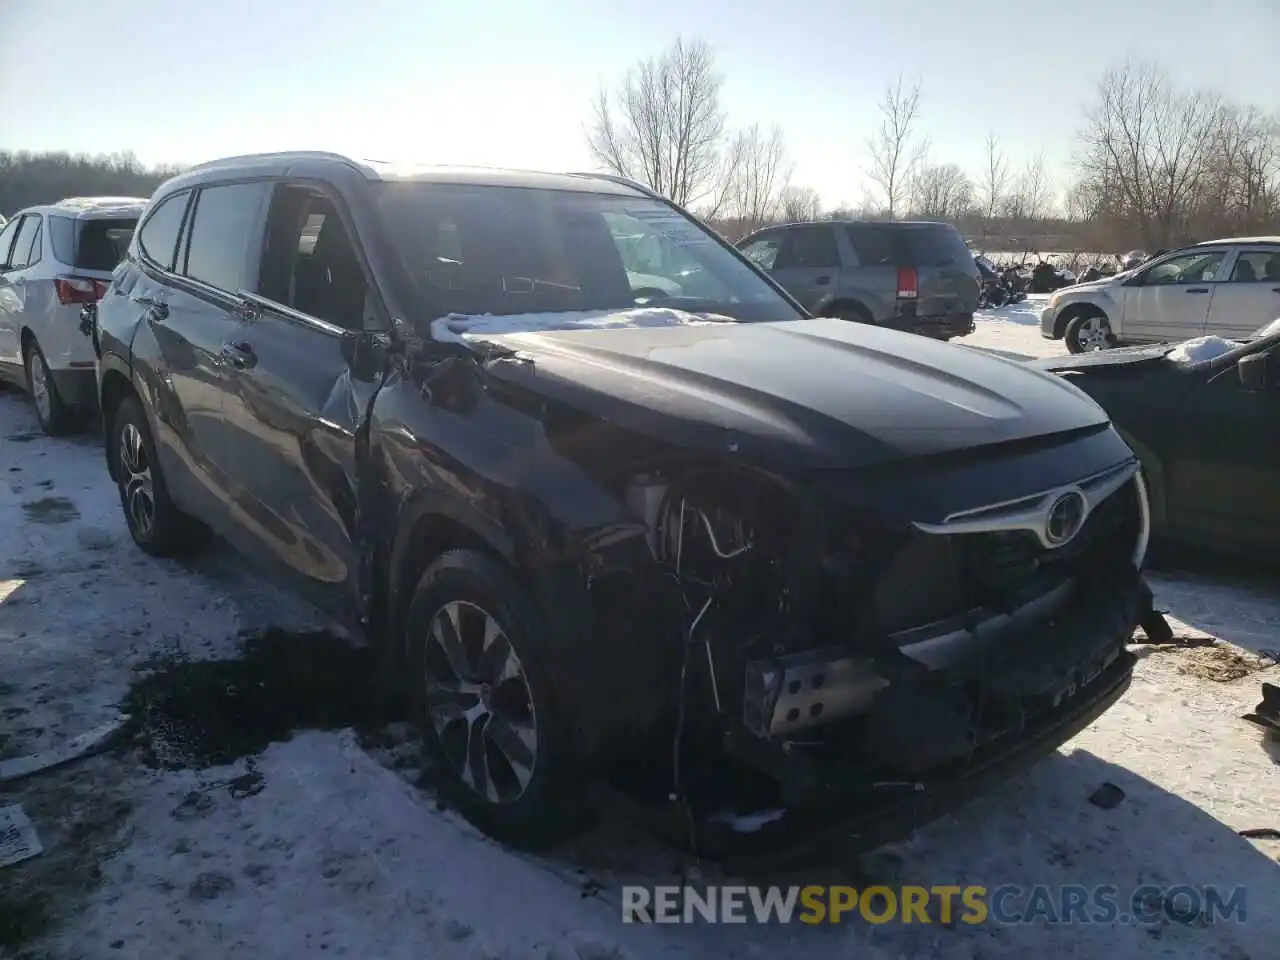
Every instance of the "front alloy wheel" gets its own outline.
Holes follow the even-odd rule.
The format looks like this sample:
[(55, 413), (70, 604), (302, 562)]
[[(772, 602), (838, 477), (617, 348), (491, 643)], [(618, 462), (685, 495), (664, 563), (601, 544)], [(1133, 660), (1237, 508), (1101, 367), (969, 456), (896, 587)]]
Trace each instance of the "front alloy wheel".
[(421, 576), (408, 605), (402, 627), (408, 692), (421, 725), (424, 751), (442, 797), (486, 833), (517, 846), (534, 849), (550, 847), (583, 830), (594, 813), (586, 799), (586, 778), (574, 725), (576, 713), (552, 680), (551, 665), (571, 666), (572, 658), (557, 654), (540, 609), (505, 564), (473, 549), (455, 549), (438, 556)]
[(461, 600), (444, 604), (432, 617), (425, 655), (427, 711), (446, 760), (467, 787), (491, 803), (509, 804), (524, 795), (537, 764), (537, 715), (525, 668), (498, 621), (480, 606)]
[(1113, 344), (1112, 331), (1107, 317), (1100, 313), (1092, 313), (1076, 317), (1069, 323), (1066, 333), (1066, 340), (1069, 352), (1075, 354), (1109, 349)]

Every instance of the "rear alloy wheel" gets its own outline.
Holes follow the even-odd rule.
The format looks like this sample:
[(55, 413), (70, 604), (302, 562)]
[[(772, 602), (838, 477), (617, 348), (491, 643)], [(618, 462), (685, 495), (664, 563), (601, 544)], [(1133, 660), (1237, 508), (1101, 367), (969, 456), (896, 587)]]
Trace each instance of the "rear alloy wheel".
[(135, 398), (130, 397), (121, 402), (112, 419), (111, 443), (118, 489), (127, 526), (135, 543), (148, 554), (159, 557), (174, 556), (199, 549), (210, 539), (210, 533), (207, 527), (180, 511), (170, 498), (156, 459), (154, 446), (142, 408)]
[(544, 664), (550, 662), (544, 627), (521, 587), (497, 561), (471, 550), (455, 550), (442, 555), (424, 574), (412, 598), (404, 627), (411, 693), (423, 739), (443, 796), (486, 833), (518, 846), (536, 849), (557, 844), (583, 829), (587, 813), (571, 727), (558, 702)]
[(1064, 337), (1069, 352), (1073, 354), (1104, 350), (1114, 346), (1114, 338), (1108, 318), (1100, 312), (1092, 312), (1076, 316), (1068, 323)]
[(33, 339), (28, 344), (24, 353), (27, 382), (41, 428), (49, 436), (62, 436), (75, 432), (79, 425), (79, 419), (75, 409), (64, 402), (59, 394), (39, 344)]

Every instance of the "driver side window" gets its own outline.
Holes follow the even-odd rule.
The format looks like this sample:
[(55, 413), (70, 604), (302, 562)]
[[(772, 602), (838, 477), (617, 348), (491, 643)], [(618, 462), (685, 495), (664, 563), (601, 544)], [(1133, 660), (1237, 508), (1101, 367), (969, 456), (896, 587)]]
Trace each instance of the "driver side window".
[(1168, 259), (1148, 270), (1144, 277), (1145, 285), (1176, 285), (1213, 282), (1221, 279), (1220, 275), (1226, 251), (1206, 251), (1204, 252), (1191, 252)]
[(362, 330), (370, 311), (370, 289), (354, 240), (333, 201), (320, 191), (300, 186), (284, 185), (276, 188), (272, 203), (259, 293), (280, 304), (347, 330)]

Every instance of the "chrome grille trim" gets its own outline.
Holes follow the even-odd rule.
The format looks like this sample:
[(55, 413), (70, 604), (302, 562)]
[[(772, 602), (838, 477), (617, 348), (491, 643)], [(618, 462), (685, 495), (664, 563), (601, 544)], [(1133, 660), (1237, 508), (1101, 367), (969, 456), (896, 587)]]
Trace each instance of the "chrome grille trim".
[[(914, 522), (915, 528), (927, 534), (944, 535), (1021, 531), (1032, 532), (1045, 549), (1052, 550), (1064, 544), (1050, 542), (1048, 535), (1050, 514), (1055, 503), (1065, 494), (1076, 493), (1083, 497), (1086, 506), (1081, 527), (1099, 505), (1133, 478), (1138, 475), (1143, 530), (1150, 526), (1144, 487), (1141, 480), (1138, 460), (1134, 459), (1075, 482), (1026, 497), (981, 506), (953, 513), (937, 523)], [(1145, 554), (1146, 544), (1141, 542), (1141, 553)], [(1139, 538), (1145, 542), (1146, 534)], [(1139, 554), (1135, 551), (1135, 562)]]

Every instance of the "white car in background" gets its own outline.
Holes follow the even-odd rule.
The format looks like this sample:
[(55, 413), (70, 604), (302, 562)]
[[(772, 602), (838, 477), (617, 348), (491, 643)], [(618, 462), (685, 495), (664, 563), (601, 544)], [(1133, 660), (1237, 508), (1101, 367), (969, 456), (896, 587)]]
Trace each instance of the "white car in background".
[(1178, 341), (1206, 335), (1238, 340), (1280, 315), (1280, 237), (1218, 239), (1168, 252), (1135, 269), (1106, 278), (1061, 289), (1052, 295), (1040, 316), (1041, 335), (1048, 339), (1064, 339), (1071, 354), (1121, 345)]
[(80, 331), (80, 312), (84, 305), (97, 302), (107, 290), (113, 270), (123, 257), (146, 201), (140, 198), (86, 197), (26, 208), (0, 229), (0, 377), (31, 392), (42, 428), (49, 434), (69, 433), (81, 425), (96, 404), (95, 356), (91, 340)]

